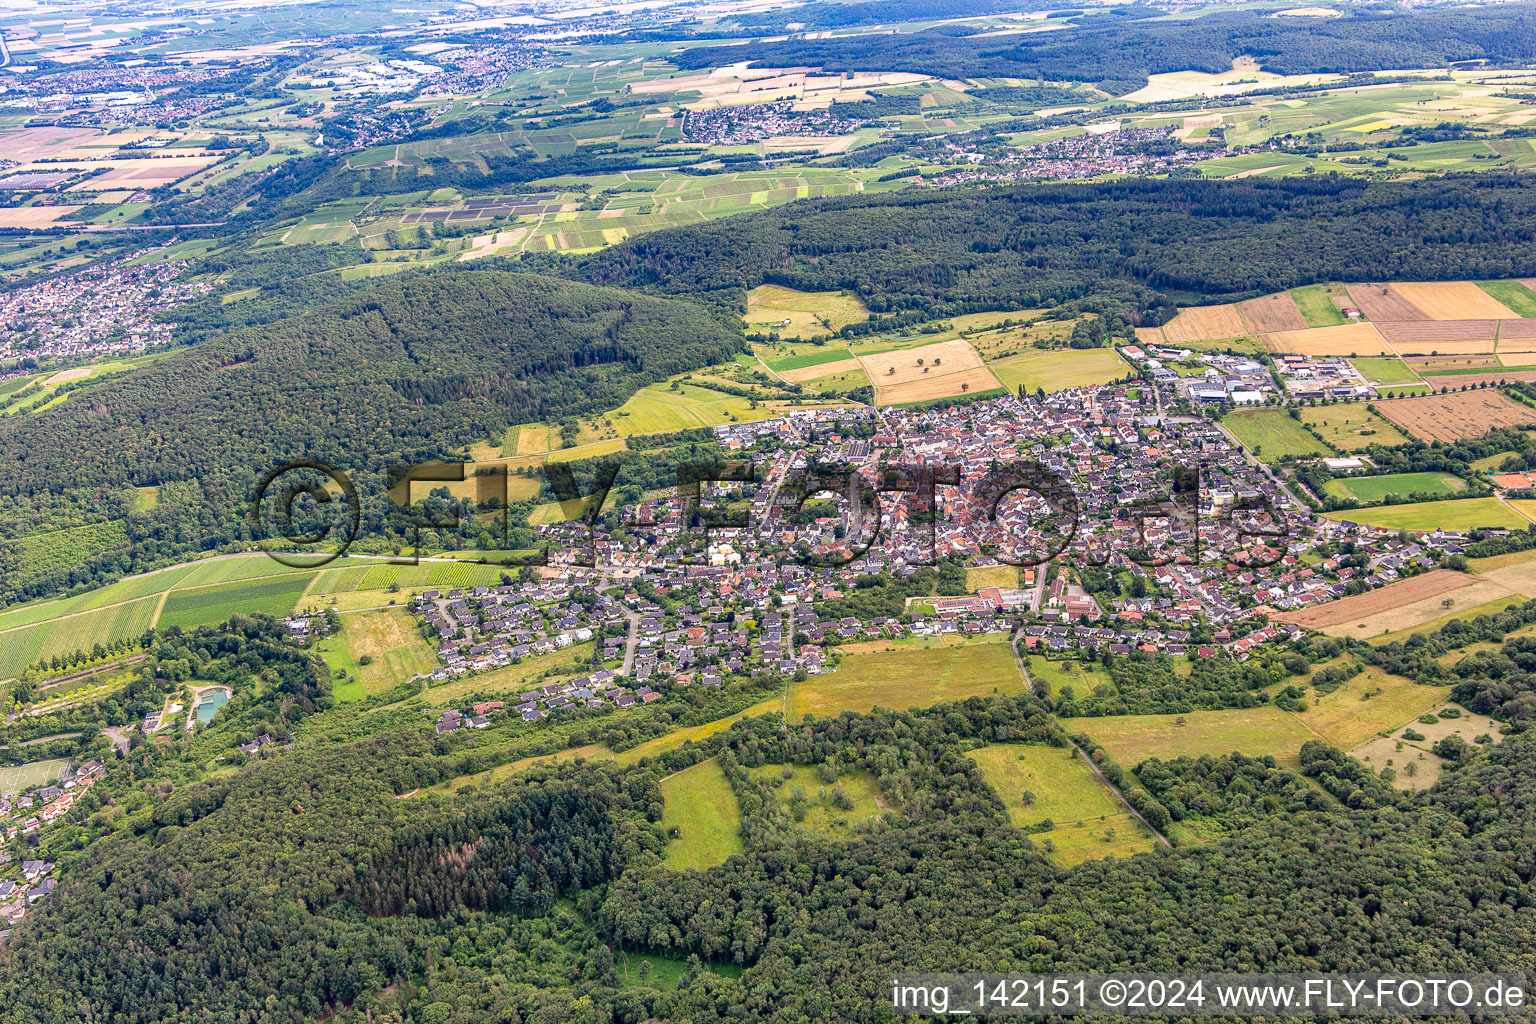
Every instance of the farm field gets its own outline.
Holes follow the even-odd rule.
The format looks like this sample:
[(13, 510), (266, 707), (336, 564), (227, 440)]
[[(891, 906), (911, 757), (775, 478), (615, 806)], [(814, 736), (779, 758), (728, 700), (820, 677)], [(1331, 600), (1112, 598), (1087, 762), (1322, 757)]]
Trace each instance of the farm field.
[(745, 324), (748, 331), (763, 330), (777, 332), (781, 337), (799, 339), (836, 334), (844, 325), (869, 319), (869, 310), (857, 296), (846, 292), (808, 293), (766, 283), (748, 291)]
[(1282, 331), (1303, 330), (1314, 325), (1307, 320), (1292, 294), (1287, 291), (1238, 303), (1237, 310), (1249, 329), (1246, 333), (1262, 334)]
[(1053, 829), (1030, 836), (1037, 848), (1046, 847), (1052, 860), (1065, 867), (1109, 855), (1127, 856), (1156, 849), (1157, 841), (1093, 773), (1083, 758), (1070, 748), (1038, 744), (997, 743), (966, 752), (1002, 800), (1015, 826), (1026, 828), (1050, 821)]
[(0, 796), (11, 797), (30, 789), (50, 784), (62, 780), (70, 765), (69, 759), (62, 758), (4, 767), (0, 767)]
[(1238, 409), (1223, 418), (1222, 424), (1246, 449), (1265, 461), (1272, 461), (1285, 456), (1305, 457), (1331, 455), (1331, 451), (1283, 409), (1254, 410)]
[(1113, 349), (1092, 349), (1084, 350), (1062, 349), (1058, 350), (1035, 350), (991, 361), (987, 364), (1000, 382), (1012, 392), (1034, 393), (1038, 389), (1051, 393), (1069, 388), (1106, 384), (1127, 376), (1131, 369)]
[(1391, 289), (1432, 319), (1439, 320), (1497, 319), (1518, 318), (1519, 314), (1504, 305), (1474, 282), (1430, 282), (1426, 283), (1394, 283)]
[(1334, 295), (1341, 293), (1342, 289), (1330, 290), (1329, 286), (1321, 285), (1313, 285), (1292, 289), (1289, 293), (1303, 317), (1305, 327), (1318, 328), (1345, 325), (1348, 321), (1334, 299)]
[(1511, 605), (1518, 606), (1527, 602), (1523, 595), (1506, 593), (1478, 604), (1472, 601), (1490, 592), (1495, 593), (1504, 588), (1490, 587), (1480, 595), (1468, 592), (1458, 596), (1469, 598), (1465, 603), (1460, 601), (1450, 610), (1438, 609), (1444, 613), (1415, 625), (1366, 637), (1368, 642), (1376, 646), (1404, 641), (1414, 634), (1434, 632), (1453, 620), (1473, 620), (1479, 617), (1499, 614)]
[[(815, 765), (766, 764), (748, 769), (753, 781), (764, 781), (774, 788), (776, 797), (787, 806), (793, 807), (797, 793), (803, 793), (805, 812), (799, 824), (806, 829), (834, 837), (847, 837), (863, 822), (881, 816), (883, 800), (877, 780), (871, 773), (863, 771), (843, 772), (833, 784), (823, 781)], [(853, 807), (846, 809), (837, 807), (833, 801), (834, 794), (840, 787), (849, 798)], [(792, 774), (788, 779), (783, 775), (786, 769)]]
[(1401, 359), (1393, 357), (1364, 357), (1352, 361), (1355, 368), (1367, 382), (1382, 385), (1407, 384), (1423, 384), (1422, 378)]
[(1444, 570), (1436, 570), (1358, 595), (1312, 608), (1277, 614), (1275, 618), (1337, 636), (1372, 640), (1383, 635), (1423, 630), (1443, 619), (1469, 614), (1468, 610), (1493, 601), (1504, 603), (1523, 600), (1508, 584), (1496, 580)]
[(1024, 692), (1025, 686), (1005, 638), (926, 649), (906, 647), (889, 652), (847, 653), (835, 671), (791, 684), (787, 702), (790, 721), (798, 721), (808, 714), (826, 718), (846, 711), (866, 712), (877, 706), (899, 710), (997, 693), (1008, 695)]
[(1194, 342), (1240, 337), (1250, 333), (1235, 304), (1185, 307), (1162, 328), (1167, 343), (1178, 345)]
[(222, 622), (236, 614), (251, 614), (259, 612), (280, 617), (290, 613), (310, 582), (307, 574), (290, 574), (261, 580), (239, 581), (174, 591), (166, 599), (157, 622), (158, 627), (180, 626), (185, 629)]
[(965, 394), (979, 394), (1002, 386), (969, 342), (957, 339), (910, 348), (859, 356), (859, 360), (874, 386), (876, 402), (881, 405), (897, 405)]
[(1496, 301), (1523, 318), (1536, 318), (1536, 293), (1523, 282), (1515, 280), (1476, 281), (1479, 287)]
[(1424, 442), (1441, 441), (1450, 442), (1481, 435), (1496, 428), (1536, 423), (1536, 411), (1516, 402), (1493, 388), (1431, 395), (1375, 403), (1377, 411), (1411, 436)]
[(1367, 409), (1363, 404), (1345, 403), (1340, 405), (1305, 407), (1300, 410), (1301, 422), (1316, 432), (1328, 444), (1339, 451), (1353, 451), (1362, 450), (1372, 444), (1394, 445), (1407, 443), (1408, 439), (1392, 423)]
[(1150, 715), (1065, 719), (1062, 723), (1069, 733), (1086, 733), (1123, 767), (1131, 770), (1148, 758), (1198, 757), (1204, 754), (1221, 756), (1235, 751), (1253, 757), (1272, 755), (1285, 767), (1298, 771), (1300, 746), (1317, 737), (1293, 716), (1277, 707), (1266, 705), (1255, 708), (1191, 712), (1180, 715)]
[(736, 796), (717, 761), (712, 758), (662, 780), (661, 787), (664, 803), (661, 825), (670, 837), (676, 829), (677, 837), (669, 839), (664, 856), (666, 865), (673, 870), (703, 870), (722, 863), (731, 856), (744, 852), (740, 831), (740, 809)]
[(1260, 337), (1268, 351), (1277, 354), (1290, 354), (1316, 356), (1372, 356), (1397, 354), (1371, 323), (1348, 323), (1343, 325), (1292, 331), (1273, 332)]
[(1381, 502), (1393, 494), (1405, 499), (1412, 494), (1423, 493), (1437, 496), (1453, 494), (1466, 488), (1466, 482), (1450, 474), (1434, 472), (1420, 472), (1369, 476), (1337, 478), (1329, 481), (1325, 488), (1326, 493), (1343, 498), (1352, 498), (1365, 503)]

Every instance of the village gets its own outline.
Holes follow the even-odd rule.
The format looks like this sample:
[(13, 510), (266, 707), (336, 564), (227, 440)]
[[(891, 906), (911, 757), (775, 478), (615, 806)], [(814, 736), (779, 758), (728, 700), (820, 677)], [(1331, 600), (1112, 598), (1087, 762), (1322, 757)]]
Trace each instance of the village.
[[(591, 674), (530, 690), (513, 703), (466, 707), (438, 718), (438, 733), (481, 726), (505, 712), (532, 721), (588, 707), (626, 708), (656, 699), (660, 684), (717, 686), (727, 679), (763, 675), (802, 678), (836, 669), (839, 644), (868, 640), (1008, 633), (1025, 649), (1068, 659), (1139, 652), (1246, 660), (1266, 640), (1289, 640), (1299, 627), (1269, 621), (1270, 616), (1335, 600), (1431, 569), (1463, 539), (1438, 533), (1419, 539), (1315, 516), (1213, 423), (1196, 416), (1158, 415), (1159, 403), (1177, 403), (1178, 385), (1068, 389), (1045, 398), (1008, 397), (940, 410), (863, 408), (795, 410), (780, 418), (713, 428), (721, 450), (758, 467), (756, 483), (724, 482), (636, 503), (592, 525), (572, 522), (539, 528), (557, 557), (536, 582), (420, 594), (413, 606), (442, 663), (431, 675), (438, 682), (587, 643), (595, 645)], [(906, 582), (924, 568), (964, 563), (1010, 580), (975, 588), (940, 585), (939, 594), (912, 592), (886, 614), (850, 614), (864, 585), (877, 577)], [(881, 467), (896, 464), (931, 469), (932, 488), (874, 491)], [(697, 526), (700, 512), (716, 504), (748, 508), (748, 524)], [(858, 486), (803, 481), (813, 457), (819, 467), (838, 466)], [(1019, 474), (1000, 483), (996, 467), (1031, 465), (1045, 477)], [(1072, 498), (1052, 494), (1047, 477), (1070, 482)]]

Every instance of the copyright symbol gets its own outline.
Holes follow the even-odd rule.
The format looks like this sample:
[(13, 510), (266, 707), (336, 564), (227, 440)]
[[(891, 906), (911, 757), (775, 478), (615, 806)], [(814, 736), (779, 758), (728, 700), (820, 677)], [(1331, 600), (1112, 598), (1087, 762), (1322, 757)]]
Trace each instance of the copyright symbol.
[(1118, 1007), (1126, 1000), (1126, 987), (1124, 983), (1110, 978), (1102, 984), (1099, 991), (1099, 1000), (1105, 1007)]
[[(315, 460), (301, 459), (279, 465), (265, 473), (254, 485), (250, 499), (248, 518), (251, 535), (269, 556), (281, 564), (296, 568), (314, 568), (322, 566), (343, 555), (359, 534), (361, 510), (360, 499), (350, 479), (340, 470)], [(333, 491), (338, 487), (346, 506), (342, 515), (344, 530), (338, 530), (336, 522), (328, 522), (309, 532), (299, 532), (294, 523), (295, 502), (305, 494), (322, 507), (337, 501)], [(334, 536), (335, 550), (316, 551), (311, 555), (295, 554), (280, 548), (304, 547), (316, 548)], [(270, 500), (274, 508), (270, 518), (277, 531), (274, 537), (268, 537), (262, 508)]]

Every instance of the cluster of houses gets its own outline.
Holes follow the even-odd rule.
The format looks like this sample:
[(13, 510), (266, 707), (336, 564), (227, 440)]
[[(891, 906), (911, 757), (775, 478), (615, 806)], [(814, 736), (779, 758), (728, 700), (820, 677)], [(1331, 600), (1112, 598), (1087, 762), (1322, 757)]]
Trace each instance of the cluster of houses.
[(0, 359), (24, 356), (66, 358), (141, 351), (150, 346), (168, 342), (176, 324), (156, 319), (156, 315), (211, 290), (210, 283), (177, 280), (189, 263), (173, 260), (131, 266), (131, 261), (155, 250), (145, 249), (107, 265), (57, 277), (0, 294), (0, 319), (8, 328), (0, 338)]
[[(93, 787), (102, 776), (104, 764), (92, 759), (67, 772), (59, 782), (0, 798), (0, 818), (4, 819), (4, 834), (7, 841), (37, 832), (66, 815), (73, 807), (81, 795)], [(54, 879), (43, 877), (52, 870), (52, 862), (43, 860), (25, 860), (21, 863), (19, 877), (0, 878), (0, 916), (14, 924), (25, 915), (27, 908), (50, 895), (54, 887)], [(7, 934), (0, 930), (0, 941)]]

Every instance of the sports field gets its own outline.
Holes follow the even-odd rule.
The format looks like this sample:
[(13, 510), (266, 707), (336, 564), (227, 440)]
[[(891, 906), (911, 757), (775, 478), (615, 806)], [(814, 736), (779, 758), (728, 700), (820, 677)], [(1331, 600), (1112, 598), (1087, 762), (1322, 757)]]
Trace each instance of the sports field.
[(740, 831), (740, 809), (736, 796), (717, 761), (710, 759), (663, 779), (661, 783), (664, 807), (661, 825), (670, 837), (664, 857), (667, 866), (675, 870), (702, 870), (721, 864), (729, 857), (744, 852)]
[(57, 782), (63, 778), (70, 765), (69, 759), (62, 758), (0, 768), (0, 796), (10, 797), (34, 788), (45, 786)]
[(865, 712), (877, 706), (898, 710), (996, 693), (1008, 695), (1024, 692), (1025, 686), (1010, 648), (1001, 636), (992, 639), (934, 648), (898, 647), (891, 651), (876, 651), (845, 654), (836, 671), (791, 684), (788, 701), (790, 721), (798, 721), (809, 713), (824, 718), (845, 711)]
[(1331, 455), (1331, 451), (1284, 410), (1276, 409), (1234, 410), (1222, 420), (1222, 425), (1248, 450), (1265, 461), (1272, 461), (1285, 456), (1305, 457)]
[(1014, 824), (1023, 828), (1051, 821), (1053, 829), (1030, 837), (1037, 848), (1048, 847), (1051, 858), (1065, 867), (1108, 855), (1126, 856), (1155, 849), (1156, 840), (1092, 772), (1086, 762), (1069, 747), (1054, 747), (1042, 744), (999, 743), (966, 752), (1003, 801)]
[(1450, 474), (1434, 472), (1419, 472), (1357, 477), (1340, 478), (1329, 481), (1325, 487), (1326, 493), (1343, 498), (1352, 498), (1365, 503), (1379, 502), (1394, 494), (1404, 499), (1413, 494), (1449, 495), (1466, 488), (1466, 482)]
[[(844, 772), (832, 784), (823, 781), (816, 766), (800, 765), (766, 764), (749, 769), (752, 779), (766, 782), (774, 788), (777, 799), (794, 809), (797, 805), (805, 811), (798, 823), (804, 828), (834, 837), (847, 837), (857, 825), (883, 813), (879, 784), (872, 774), (862, 771)], [(839, 788), (853, 805), (845, 809), (836, 805), (836, 795)]]
[(1302, 423), (1316, 432), (1328, 444), (1341, 451), (1361, 450), (1372, 444), (1394, 445), (1406, 443), (1408, 439), (1392, 423), (1368, 410), (1363, 404), (1348, 403), (1339, 405), (1307, 407), (1300, 410)]
[(1061, 349), (1057, 350), (1034, 350), (988, 362), (989, 366), (1003, 386), (1016, 393), (1021, 387), (1028, 394), (1042, 388), (1047, 394), (1070, 388), (1106, 384), (1127, 376), (1131, 369), (1113, 349), (1091, 349), (1085, 350)]

